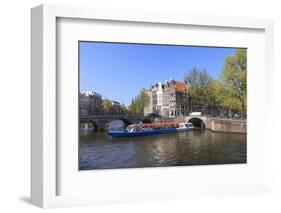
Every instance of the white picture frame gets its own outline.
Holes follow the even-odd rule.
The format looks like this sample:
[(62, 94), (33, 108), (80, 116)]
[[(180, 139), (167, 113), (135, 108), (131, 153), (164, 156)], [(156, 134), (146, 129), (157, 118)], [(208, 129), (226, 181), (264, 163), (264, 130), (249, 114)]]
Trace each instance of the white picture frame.
[[(31, 197), (32, 203), (43, 208), (64, 206), (87, 205), (95, 204), (149, 200), (163, 200), (167, 199), (205, 196), (261, 193), (270, 191), (270, 172), (268, 162), (261, 168), (255, 168), (257, 174), (264, 172), (264, 176), (251, 184), (247, 181), (230, 184), (219, 184), (201, 187), (199, 182), (193, 184), (193, 188), (181, 188), (171, 185), (165, 188), (163, 183), (159, 183), (158, 187), (152, 188), (153, 192), (144, 191), (138, 194), (137, 185), (135, 194), (132, 190), (122, 191), (109, 192), (92, 195), (82, 192), (78, 194), (60, 194), (59, 186), (63, 180), (60, 176), (63, 164), (59, 164), (60, 154), (59, 150), (57, 125), (58, 119), (58, 89), (61, 83), (57, 78), (57, 71), (58, 67), (57, 54), (58, 47), (57, 38), (58, 20), (61, 18), (68, 19), (113, 21), (139, 23), (151, 23), (155, 25), (180, 26), (196, 26), (215, 29), (216, 28), (230, 30), (255, 30), (263, 32), (264, 50), (264, 68), (261, 74), (265, 74), (266, 79), (260, 79), (266, 86), (260, 90), (265, 96), (263, 106), (272, 106), (273, 101), (270, 91), (273, 86), (273, 21), (269, 19), (206, 16), (181, 14), (163, 14), (150, 12), (87, 8), (70, 6), (42, 5), (31, 9), (31, 54), (32, 60), (31, 65), (31, 79), (32, 83), (31, 94), (32, 99), (31, 108)], [(110, 173), (112, 178), (120, 178), (120, 175), (134, 173), (141, 176), (150, 172), (156, 175), (166, 175), (158, 169), (138, 170), (133, 170)], [(262, 147), (269, 147), (268, 137), (270, 130), (267, 126)], [(186, 168), (179, 169), (171, 168), (165, 171), (181, 174)], [(261, 148), (261, 152), (268, 157), (268, 153)], [(188, 170), (196, 176), (196, 169)], [(74, 185), (78, 183), (73, 182), (73, 191), (78, 189)], [(246, 171), (249, 167), (242, 167), (247, 177)], [(99, 170), (99, 174), (109, 174)], [(175, 179), (177, 175), (171, 175), (170, 178)], [(221, 171), (227, 167), (219, 167)], [(124, 194), (120, 197), (119, 192)], [(70, 181), (75, 180), (70, 177)], [(129, 184), (128, 188), (133, 186)], [(208, 168), (202, 167), (203, 170)]]

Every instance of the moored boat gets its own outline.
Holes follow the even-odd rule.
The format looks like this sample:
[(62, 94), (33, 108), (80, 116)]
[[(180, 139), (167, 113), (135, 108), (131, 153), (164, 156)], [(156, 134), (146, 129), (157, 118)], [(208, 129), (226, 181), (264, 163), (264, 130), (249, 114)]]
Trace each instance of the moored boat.
[(155, 124), (133, 124), (128, 126), (125, 130), (121, 131), (111, 131), (113, 130), (108, 131), (108, 135), (112, 137), (133, 137), (142, 136), (155, 135), (162, 134), (173, 133), (177, 132), (177, 130), (175, 126), (174, 128), (174, 123), (159, 123)]
[(194, 129), (194, 127), (192, 123), (186, 122), (188, 123), (179, 123), (177, 129), (176, 127), (177, 132), (189, 131), (190, 130)]

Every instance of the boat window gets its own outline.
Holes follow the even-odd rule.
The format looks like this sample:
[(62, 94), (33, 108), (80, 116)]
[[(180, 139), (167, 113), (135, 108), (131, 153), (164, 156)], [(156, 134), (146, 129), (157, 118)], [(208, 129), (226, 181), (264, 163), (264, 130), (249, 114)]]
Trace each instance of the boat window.
[(129, 132), (130, 132), (133, 127), (134, 126), (130, 125), (125, 129)]

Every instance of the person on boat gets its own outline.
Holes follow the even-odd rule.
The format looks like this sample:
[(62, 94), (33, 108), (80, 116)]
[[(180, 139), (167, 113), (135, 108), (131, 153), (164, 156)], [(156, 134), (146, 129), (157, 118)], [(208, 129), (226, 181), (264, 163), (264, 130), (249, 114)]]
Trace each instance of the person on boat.
[(143, 124), (141, 120), (139, 123), (140, 132), (141, 131), (143, 130)]
[(135, 124), (134, 127), (134, 132), (138, 132), (139, 131), (138, 128), (138, 124)]
[(143, 123), (141, 122), (139, 122), (135, 124), (134, 127), (134, 132), (137, 132), (142, 131), (143, 127)]

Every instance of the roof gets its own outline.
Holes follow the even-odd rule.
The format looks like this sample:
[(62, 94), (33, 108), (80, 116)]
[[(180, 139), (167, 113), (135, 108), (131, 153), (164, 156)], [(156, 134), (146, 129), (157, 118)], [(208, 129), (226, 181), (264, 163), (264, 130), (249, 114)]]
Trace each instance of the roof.
[(185, 83), (183, 82), (175, 81), (175, 87), (177, 91), (182, 91), (183, 92), (187, 90), (187, 87)]

